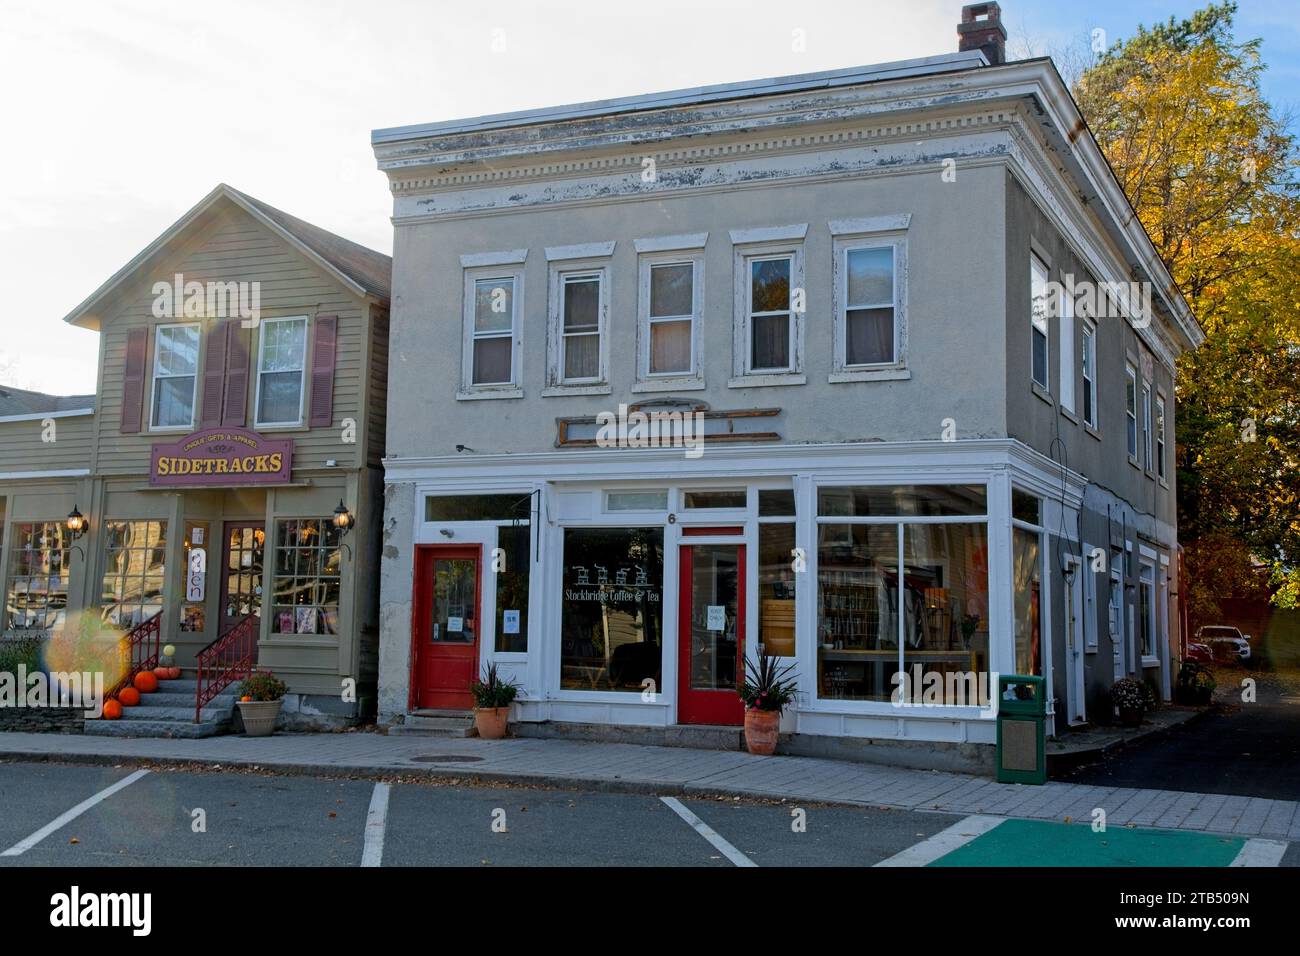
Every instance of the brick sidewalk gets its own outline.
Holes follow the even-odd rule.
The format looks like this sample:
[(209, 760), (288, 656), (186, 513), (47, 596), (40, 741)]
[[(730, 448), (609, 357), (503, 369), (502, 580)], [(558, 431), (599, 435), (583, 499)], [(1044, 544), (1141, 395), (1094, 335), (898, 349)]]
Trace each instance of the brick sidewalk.
[(281, 734), (266, 738), (225, 736), (194, 740), (145, 738), (129, 739), (47, 734), (0, 733), (0, 758), (97, 762), (203, 763), (301, 773), (375, 775), (402, 773), (590, 789), (614, 789), (670, 794), (718, 794), (1048, 820), (1090, 821), (1094, 808), (1104, 808), (1109, 826), (1135, 825), (1300, 841), (1300, 803), (1289, 801), (1147, 789), (1110, 788), (1051, 782), (1042, 787), (1002, 784), (974, 776), (802, 757), (756, 757), (743, 752), (520, 738), (489, 742), (477, 738), (393, 737), (373, 733)]

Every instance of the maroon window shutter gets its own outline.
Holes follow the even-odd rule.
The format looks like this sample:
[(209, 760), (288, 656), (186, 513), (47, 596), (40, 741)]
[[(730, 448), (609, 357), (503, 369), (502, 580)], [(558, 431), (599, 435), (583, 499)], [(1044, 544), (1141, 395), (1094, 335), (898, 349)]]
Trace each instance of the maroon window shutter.
[(226, 372), (230, 322), (221, 322), (212, 326), (205, 335), (202, 374), (202, 391), (199, 427), (208, 428), (220, 425), (223, 388)]
[(243, 427), (246, 422), (247, 399), (249, 376), (249, 348), (248, 343), (249, 333), (238, 323), (231, 321), (229, 325), (228, 353), (225, 383), (224, 408), (221, 418), (221, 424), (226, 426)]
[(141, 429), (141, 419), (143, 411), (150, 328), (146, 326), (128, 330), (125, 354), (123, 389), (120, 426), (121, 433), (138, 433)]
[(332, 397), (337, 336), (337, 316), (318, 316), (315, 322), (311, 362), (311, 396), (309, 420), (310, 427), (329, 427), (332, 422)]

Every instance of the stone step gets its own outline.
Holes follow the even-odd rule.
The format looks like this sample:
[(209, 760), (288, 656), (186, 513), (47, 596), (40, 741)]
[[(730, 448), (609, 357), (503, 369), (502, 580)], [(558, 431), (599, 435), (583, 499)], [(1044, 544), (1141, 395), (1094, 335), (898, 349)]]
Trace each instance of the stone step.
[(229, 724), (215, 721), (207, 721), (197, 724), (193, 723), (191, 710), (189, 721), (153, 720), (86, 720), (84, 734), (91, 735), (113, 737), (202, 738), (227, 733)]
[[(188, 707), (151, 706), (123, 707), (122, 721), (170, 721), (193, 722), (194, 714), (192, 699)], [(208, 705), (202, 709), (201, 716), (203, 720), (229, 721), (233, 712), (233, 707)]]

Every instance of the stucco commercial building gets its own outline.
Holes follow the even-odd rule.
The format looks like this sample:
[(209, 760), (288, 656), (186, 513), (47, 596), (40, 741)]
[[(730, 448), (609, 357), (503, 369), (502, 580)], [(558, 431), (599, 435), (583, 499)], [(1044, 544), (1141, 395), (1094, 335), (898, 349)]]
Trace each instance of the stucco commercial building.
[[(70, 314), (67, 321), (100, 333), (97, 394), (74, 400), (27, 394), (0, 394), (0, 510), (4, 637), (48, 637), (74, 627), (83, 612), (127, 634), (155, 619), (189, 676), (205, 648), (218, 666), (239, 656), (223, 650), (237, 644), (288, 682), (287, 719), (311, 724), (354, 720), (373, 707), (377, 662), (377, 571), (386, 388), (389, 258), (292, 217), (227, 186), (219, 186)], [(344, 535), (333, 516), (341, 506), (355, 522)], [(67, 517), (81, 514), (86, 529), (74, 536)]]
[[(379, 683), (381, 720), (405, 723), (469, 706), (468, 681), (490, 661), (523, 685), (513, 716), (522, 732), (547, 733), (633, 725), (668, 739), (693, 725), (738, 725), (737, 679), (761, 646), (796, 665), (800, 700), (784, 719), (792, 750), (922, 741), (960, 761), (986, 761), (995, 726), (975, 702), (899, 707), (894, 674), (1039, 673), (1051, 686), (1050, 732), (1111, 718), (1104, 695), (1117, 675), (1138, 674), (1167, 696), (1176, 619), (1173, 360), (1203, 337), (1048, 59), (1007, 62), (994, 3), (968, 12), (958, 53), (873, 66), (374, 132), (373, 149), (392, 186), (395, 239)], [(1047, 307), (1053, 282), (1087, 288), (1138, 279), (1151, 297)], [(653, 447), (636, 412), (701, 423), (704, 443)]]

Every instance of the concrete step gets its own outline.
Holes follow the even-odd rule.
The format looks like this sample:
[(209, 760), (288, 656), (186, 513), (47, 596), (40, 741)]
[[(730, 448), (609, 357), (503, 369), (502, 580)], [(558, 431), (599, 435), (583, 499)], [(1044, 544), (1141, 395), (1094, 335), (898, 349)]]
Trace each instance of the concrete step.
[(414, 714), (409, 714), (403, 724), (390, 727), (388, 734), (439, 737), (464, 738), (476, 735), (473, 716), (460, 711), (444, 711), (435, 716), (429, 710)]
[(108, 737), (202, 738), (227, 733), (229, 724), (213, 721), (207, 721), (197, 724), (193, 723), (191, 710), (191, 721), (109, 720), (86, 720), (84, 734)]

